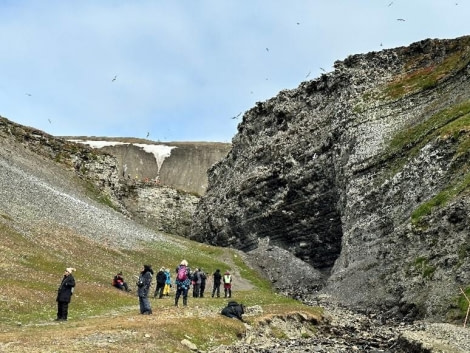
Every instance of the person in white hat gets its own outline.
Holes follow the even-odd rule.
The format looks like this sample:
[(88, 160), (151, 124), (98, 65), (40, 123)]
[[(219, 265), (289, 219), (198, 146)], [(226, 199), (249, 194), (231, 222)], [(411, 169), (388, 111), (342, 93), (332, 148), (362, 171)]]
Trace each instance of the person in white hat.
[(67, 321), (68, 315), (68, 306), (71, 300), (71, 299), (75, 285), (75, 280), (72, 274), (76, 269), (69, 267), (65, 269), (63, 278), (61, 283), (58, 289), (58, 292), (56, 300), (58, 304), (57, 316), (56, 321)]

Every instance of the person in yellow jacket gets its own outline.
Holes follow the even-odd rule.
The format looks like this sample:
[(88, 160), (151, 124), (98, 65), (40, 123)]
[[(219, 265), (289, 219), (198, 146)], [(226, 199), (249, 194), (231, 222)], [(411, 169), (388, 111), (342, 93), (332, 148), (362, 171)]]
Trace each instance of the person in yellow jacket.
[(231, 292), (232, 282), (232, 277), (231, 275), (227, 270), (222, 278), (222, 279), (224, 286), (225, 299), (226, 297), (231, 298), (232, 290)]

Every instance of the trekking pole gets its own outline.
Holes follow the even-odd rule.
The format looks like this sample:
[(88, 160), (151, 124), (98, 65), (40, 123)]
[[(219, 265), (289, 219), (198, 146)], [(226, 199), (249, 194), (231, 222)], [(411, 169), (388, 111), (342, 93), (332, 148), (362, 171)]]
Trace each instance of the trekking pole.
[(463, 325), (464, 329), (466, 326), (467, 320), (469, 315), (470, 309), (470, 300), (467, 296), (466, 293), (461, 289), (463, 288), (459, 288), (462, 293), (466, 299), (468, 303), (468, 306), (465, 319)]

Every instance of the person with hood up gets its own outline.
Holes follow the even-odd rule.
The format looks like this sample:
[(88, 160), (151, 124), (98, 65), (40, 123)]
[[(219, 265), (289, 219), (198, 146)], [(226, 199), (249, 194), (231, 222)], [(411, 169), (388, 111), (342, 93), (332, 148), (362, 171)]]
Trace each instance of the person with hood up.
[(153, 269), (152, 271), (151, 265), (143, 265), (143, 269), (140, 273), (138, 280), (136, 284), (138, 288), (137, 295), (138, 293), (140, 309), (140, 313), (144, 315), (148, 315), (152, 314), (152, 310), (148, 296), (150, 289), (152, 281)]
[(73, 292), (75, 285), (75, 279), (71, 273), (77, 269), (69, 267), (70, 268), (66, 268), (60, 285), (58, 291), (56, 300), (58, 304), (57, 316), (56, 321), (67, 321), (68, 315), (68, 308)]

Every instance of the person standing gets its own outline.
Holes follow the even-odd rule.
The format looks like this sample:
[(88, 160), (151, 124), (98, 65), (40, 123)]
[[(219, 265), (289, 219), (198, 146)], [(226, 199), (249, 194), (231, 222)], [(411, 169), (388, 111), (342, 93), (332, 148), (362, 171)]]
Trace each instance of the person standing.
[(223, 281), (224, 287), (225, 298), (231, 298), (232, 290), (231, 292), (232, 282), (232, 277), (228, 271), (226, 271), (223, 277)]
[(72, 274), (72, 272), (76, 270), (75, 268), (69, 268), (66, 268), (60, 285), (58, 289), (58, 292), (56, 300), (58, 304), (57, 316), (56, 321), (67, 321), (68, 315), (68, 308), (73, 292), (75, 285), (75, 280)]
[(175, 306), (178, 306), (178, 303), (180, 296), (183, 296), (183, 306), (187, 306), (187, 297), (191, 282), (191, 276), (190, 269), (186, 260), (182, 260), (180, 264), (176, 269), (176, 278), (175, 282), (176, 288), (175, 302)]
[(163, 291), (165, 286), (166, 278), (165, 269), (163, 266), (159, 271), (156, 276), (156, 287), (154, 295), (154, 298), (158, 297), (157, 296), (161, 299), (163, 296)]
[(170, 292), (172, 284), (171, 283), (171, 276), (170, 271), (167, 267), (165, 270), (166, 281), (165, 279), (165, 286), (163, 291), (163, 295), (168, 296)]
[(207, 276), (206, 275), (202, 268), (199, 268), (199, 275), (201, 280), (199, 293), (199, 297), (202, 298), (204, 297), (204, 295), (206, 283)]
[(139, 278), (137, 284), (140, 309), (140, 313), (144, 315), (148, 315), (152, 314), (152, 310), (148, 296), (150, 290), (152, 279), (153, 271), (150, 265), (143, 265), (143, 269), (140, 273)]
[(193, 296), (194, 298), (198, 298), (199, 296), (201, 281), (200, 273), (199, 268), (196, 268), (192, 276), (193, 290)]
[(213, 275), (213, 285), (212, 296), (213, 298), (216, 293), (217, 297), (220, 297), (220, 289), (222, 276), (220, 272), (220, 269), (216, 269), (216, 270)]

